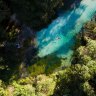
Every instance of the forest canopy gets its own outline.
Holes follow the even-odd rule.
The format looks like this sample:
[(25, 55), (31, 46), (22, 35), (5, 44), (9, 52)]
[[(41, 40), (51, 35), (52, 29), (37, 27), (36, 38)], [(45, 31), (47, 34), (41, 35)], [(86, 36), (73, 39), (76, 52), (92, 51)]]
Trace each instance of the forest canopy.
[[(73, 54), (71, 58), (70, 63), (69, 65), (66, 65), (67, 58), (60, 58), (53, 54), (41, 58), (37, 56), (38, 49), (36, 43), (36, 30), (39, 30), (46, 27), (49, 24), (56, 18), (57, 18), (59, 13), (63, 11), (64, 12), (74, 9), (74, 5), (77, 1), (75, 0), (0, 0), (0, 96), (96, 96), (96, 16), (92, 16), (94, 17), (90, 21), (83, 25), (82, 29), (75, 37), (76, 41), (74, 46), (72, 46)], [(81, 0), (78, 0), (77, 8), (78, 7)], [(55, 39), (59, 41), (60, 38)]]

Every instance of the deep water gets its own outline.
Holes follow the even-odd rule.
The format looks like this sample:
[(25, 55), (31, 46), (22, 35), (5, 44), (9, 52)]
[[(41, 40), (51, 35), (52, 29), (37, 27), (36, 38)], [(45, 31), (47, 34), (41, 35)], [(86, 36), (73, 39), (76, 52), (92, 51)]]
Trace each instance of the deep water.
[(48, 56), (46, 55), (52, 54), (56, 54), (58, 56), (65, 57), (63, 58), (67, 57), (67, 58), (71, 56), (73, 52), (72, 47), (73, 46), (75, 42), (75, 38), (76, 34), (78, 34), (80, 31), (83, 25), (92, 18), (96, 11), (96, 0), (82, 0), (79, 6), (77, 8), (74, 3), (73, 8), (73, 9), (64, 13), (61, 15), (51, 23), (48, 27), (41, 30), (42, 31), (37, 32), (37, 43), (38, 43), (37, 45), (39, 50), (38, 52), (38, 56), (41, 57)]

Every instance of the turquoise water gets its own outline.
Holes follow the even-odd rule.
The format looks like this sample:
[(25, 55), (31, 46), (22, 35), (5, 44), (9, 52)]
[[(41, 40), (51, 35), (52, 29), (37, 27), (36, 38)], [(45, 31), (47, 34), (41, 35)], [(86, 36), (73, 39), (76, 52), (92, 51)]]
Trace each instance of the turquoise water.
[(46, 28), (43, 29), (37, 33), (37, 41), (38, 45), (37, 45), (39, 50), (38, 55), (39, 57), (43, 57), (48, 55), (50, 54), (54, 54), (54, 53), (58, 56), (65, 57), (63, 58), (68, 57), (70, 57), (71, 56), (73, 52), (71, 47), (72, 47), (73, 44), (74, 46), (74, 36), (79, 33), (81, 29), (84, 24), (85, 23), (90, 20), (96, 11), (96, 0), (82, 0), (78, 8), (75, 8), (75, 5), (74, 8), (74, 9), (70, 11), (68, 11), (65, 13), (61, 15), (55, 20)]

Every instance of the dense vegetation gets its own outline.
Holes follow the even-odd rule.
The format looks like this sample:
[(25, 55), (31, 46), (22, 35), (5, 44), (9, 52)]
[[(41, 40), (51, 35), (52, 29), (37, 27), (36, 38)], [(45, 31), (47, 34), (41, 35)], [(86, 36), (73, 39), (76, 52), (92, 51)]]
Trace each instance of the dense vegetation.
[[(35, 29), (39, 29), (45, 26), (49, 23), (55, 18), (57, 17), (57, 14), (62, 7), (65, 10), (69, 8), (70, 8), (71, 4), (76, 0), (69, 0), (67, 3), (67, 0), (31, 0), (33, 1), (27, 0), (28, 1), (24, 0), (19, 0), (21, 1), (15, 0), (2, 0), (0, 1), (4, 3), (0, 5), (2, 6), (5, 2), (6, 6), (3, 6), (4, 10), (7, 6), (8, 8), (6, 9), (10, 9), (10, 13), (12, 14), (16, 13), (14, 14), (17, 14), (17, 18), (19, 19), (21, 23), (24, 23)], [(3, 17), (5, 16), (7, 15), (3, 15)], [(80, 1), (82, 0), (78, 0)], [(7, 17), (8, 19), (8, 16)]]
[[(58, 0), (60, 1), (56, 0), (31, 0), (33, 1), (27, 0), (28, 1), (24, 0), (19, 0), (21, 1), (13, 0), (2, 0), (0, 1), (6, 4), (6, 6), (2, 6), (5, 8), (7, 5), (10, 10), (11, 14), (18, 14), (17, 17), (22, 23), (25, 23), (33, 28), (39, 28), (44, 26), (54, 18), (56, 17), (56, 10), (57, 10), (61, 7), (63, 6), (63, 0)], [(54, 3), (55, 1), (55, 5)], [(1, 5), (3, 5), (2, 3)]]
[[(75, 58), (72, 58), (76, 61), (73, 65), (67, 68), (62, 69), (61, 71), (55, 72), (49, 75), (48, 76), (44, 75), (44, 71), (43, 74), (41, 75), (33, 76), (34, 72), (31, 73), (33, 74), (29, 74), (29, 76), (25, 78), (22, 78), (17, 81), (14, 80), (10, 81), (9, 85), (6, 86), (2, 80), (0, 82), (0, 92), (1, 96), (37, 96), (52, 96), (50, 95), (57, 96), (63, 96), (64, 94), (70, 96), (95, 96), (96, 94), (95, 90), (96, 86), (96, 38), (93, 37), (95, 37), (96, 29), (96, 23), (92, 21), (90, 22), (88, 22), (85, 26), (85, 34), (84, 38), (86, 41), (86, 45), (84, 45), (82, 46), (80, 41), (81, 41), (80, 35), (79, 38), (78, 42), (79, 47), (77, 47), (73, 57)], [(39, 64), (39, 66), (33, 67), (31, 68), (36, 68), (36, 70), (35, 74), (38, 74), (38, 72), (42, 72), (44, 70), (44, 66), (43, 67), (42, 65), (40, 69), (40, 63)], [(45, 65), (44, 64), (44, 60), (41, 62), (41, 64)], [(39, 71), (40, 70), (42, 71)]]
[[(18, 38), (21, 33), (22, 35), (22, 30), (20, 25), (15, 24), (15, 22), (11, 22), (9, 19), (11, 15), (11, 14), (15, 13), (19, 15), (16, 17), (18, 17), (20, 21), (25, 23), (34, 28), (41, 27), (47, 24), (56, 16), (56, 12), (62, 5), (64, 9), (66, 9), (74, 0), (71, 1), (69, 5), (67, 5), (67, 0), (63, 1), (64, 0), (31, 0), (26, 0), (28, 1), (23, 0), (19, 1), (15, 0), (0, 0), (0, 96), (64, 96), (96, 96), (96, 43), (96, 20), (95, 16), (92, 21), (86, 23), (80, 33), (77, 37), (77, 40), (76, 45), (74, 49), (75, 50), (72, 59), (72, 65), (68, 67), (60, 67), (61, 63), (61, 59), (52, 55), (50, 55), (41, 59), (36, 57), (29, 56), (29, 54), (26, 54), (26, 51), (30, 50), (31, 45), (34, 45), (33, 38), (28, 38), (21, 42), (20, 42)], [(18, 48), (18, 41), (21, 43), (22, 47)], [(27, 58), (27, 62), (25, 59), (26, 59), (26, 55), (30, 57), (31, 58)], [(37, 50), (33, 48), (29, 53), (34, 50), (36, 51)], [(67, 6), (63, 6), (64, 2)], [(26, 63), (28, 63), (31, 65), (26, 65)], [(51, 7), (47, 6), (50, 5)], [(30, 15), (30, 18), (26, 18), (29, 17)], [(25, 13), (28, 12), (28, 14)], [(33, 55), (37, 53), (32, 54)], [(53, 3), (55, 2), (56, 4)], [(19, 8), (20, 10), (17, 9)]]

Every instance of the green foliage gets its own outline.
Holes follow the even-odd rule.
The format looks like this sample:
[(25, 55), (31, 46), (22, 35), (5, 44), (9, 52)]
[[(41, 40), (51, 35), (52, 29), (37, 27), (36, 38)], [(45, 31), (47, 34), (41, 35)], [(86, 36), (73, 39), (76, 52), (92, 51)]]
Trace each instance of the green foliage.
[(95, 96), (95, 94), (94, 90), (90, 84), (88, 83), (90, 82), (86, 82), (82, 85), (84, 92), (85, 92), (87, 96)]
[[(59, 72), (57, 76), (58, 76), (59, 80), (57, 83), (57, 85), (55, 89), (56, 89), (54, 95), (52, 96), (56, 95), (57, 96), (67, 95), (65, 94), (69, 95), (67, 94), (74, 96), (78, 96), (76, 95), (81, 96), (95, 96), (96, 94), (95, 94), (93, 89), (91, 85), (90, 86), (89, 82), (94, 76), (95, 74), (96, 76), (96, 71), (95, 73), (96, 67), (95, 69), (96, 65), (95, 63), (94, 65), (94, 61), (91, 65), (90, 63), (90, 66), (93, 66), (91, 67), (90, 68), (88, 63), (87, 67), (86, 65), (81, 66), (83, 65), (78, 64), (69, 68), (65, 69), (65, 71)], [(88, 86), (86, 85), (89, 84)], [(87, 82), (89, 83), (86, 83)], [(92, 95), (93, 94), (95, 95)]]
[(36, 90), (37, 96), (39, 96), (39, 94), (42, 94), (42, 96), (44, 95), (45, 96), (51, 96), (53, 94), (56, 83), (57, 82), (53, 80), (55, 79), (42, 75), (41, 76), (37, 76), (36, 80), (37, 80), (36, 86)]
[[(95, 90), (96, 85), (95, 85), (96, 80), (95, 75), (96, 77), (96, 39), (93, 37), (96, 36), (96, 35), (93, 30), (94, 30), (95, 26), (96, 28), (96, 23), (92, 22), (90, 22), (85, 26), (85, 30), (87, 29), (88, 32), (85, 33), (84, 39), (85, 39), (87, 43), (86, 46), (82, 46), (80, 45), (77, 47), (76, 45), (75, 58), (74, 60), (77, 60), (75, 64), (76, 65), (73, 65), (69, 68), (67, 68), (61, 72), (58, 73), (57, 77), (59, 78), (57, 84), (56, 88), (55, 89), (54, 95), (52, 96), (61, 96), (65, 95), (72, 96), (96, 96)], [(79, 39), (78, 41), (80, 42)], [(80, 40), (80, 37), (79, 38)]]
[(37, 96), (35, 94), (35, 90), (33, 86), (28, 84), (26, 85), (19, 85), (18, 83), (14, 82), (13, 83), (14, 91), (13, 92), (13, 96)]
[(3, 86), (5, 85), (0, 86), (0, 96), (51, 96), (53, 94), (56, 83), (56, 81), (51, 77), (43, 75), (38, 75), (37, 77), (33, 78), (34, 77), (29, 77), (21, 79), (20, 80), (11, 82), (10, 85), (9, 85), (6, 87)]
[(29, 69), (29, 74), (30, 72), (32, 76), (35, 76), (41, 74), (49, 74), (55, 71), (55, 68), (56, 70), (59, 66), (60, 68), (61, 60), (61, 59), (53, 55), (49, 55), (51, 56), (48, 56), (39, 60), (33, 65), (29, 66), (28, 71)]
[[(61, 60), (61, 59), (54, 56), (55, 55), (45, 57), (45, 58), (38, 59), (36, 63), (34, 64), (33, 63), (33, 59), (31, 63), (33, 64), (33, 65), (29, 66), (28, 69), (29, 75), (26, 75), (29, 77), (24, 78), (21, 75), (28, 72), (27, 71), (23, 63), (24, 53), (27, 47), (31, 46), (30, 45), (31, 38), (29, 38), (25, 41), (21, 44), (23, 44), (23, 48), (19, 49), (18, 50), (14, 44), (15, 44), (18, 37), (18, 33), (15, 26), (11, 26), (13, 27), (7, 32), (5, 32), (4, 28), (6, 28), (2, 25), (2, 21), (6, 19), (6, 18), (10, 16), (10, 11), (8, 7), (3, 0), (0, 0), (0, 26), (1, 24), (0, 28), (0, 79), (6, 81), (6, 85), (0, 80), (0, 96), (53, 96), (64, 96), (62, 95), (69, 96), (96, 96), (96, 91), (95, 93), (96, 87), (96, 22), (91, 21), (86, 24), (84, 28), (88, 30), (87, 31), (84, 36), (85, 41), (87, 42), (86, 46), (81, 46), (80, 43), (81, 38), (79, 37), (78, 41), (76, 44), (76, 48), (75, 55), (76, 63), (67, 68), (60, 70)], [(11, 1), (10, 5), (11, 11), (16, 12), (18, 17), (21, 21), (25, 22), (35, 28), (46, 24), (51, 21), (55, 14), (57, 9), (62, 6), (63, 0), (32, 0), (34, 1), (28, 0), (22, 0), (18, 2), (18, 0), (9, 0)], [(4, 47), (5, 40), (8, 43), (7, 48), (5, 45)], [(10, 80), (9, 85), (7, 85), (8, 83), (8, 79)], [(71, 0), (72, 3), (75, 0)], [(22, 78), (18, 78), (21, 76)], [(28, 14), (25, 13), (27, 12)], [(29, 17), (31, 18), (26, 18)], [(57, 70), (59, 69), (60, 71)], [(20, 75), (19, 77), (17, 76)]]
[[(39, 64), (38, 63), (37, 64), (35, 64), (29, 67), (28, 70), (31, 75), (31, 76), (35, 76), (35, 75), (43, 74), (45, 72), (45, 67), (46, 65), (43, 63), (39, 62)], [(39, 65), (40, 64), (40, 65)]]
[(0, 96), (4, 96), (5, 92), (3, 83), (0, 79)]

